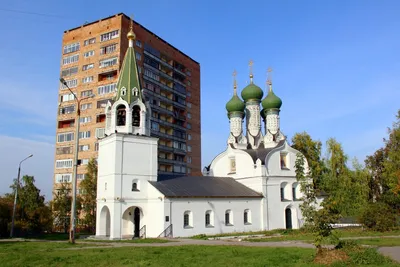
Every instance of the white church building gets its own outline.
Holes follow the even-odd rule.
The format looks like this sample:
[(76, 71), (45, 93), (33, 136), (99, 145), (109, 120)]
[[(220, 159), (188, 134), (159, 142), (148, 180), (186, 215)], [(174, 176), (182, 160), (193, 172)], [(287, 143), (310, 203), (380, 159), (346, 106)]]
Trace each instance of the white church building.
[[(301, 195), (299, 185), (296, 180), (294, 167), (297, 151), (289, 146), (284, 135), (281, 131), (279, 114), (282, 101), (272, 92), (272, 82), (268, 81), (269, 88), (267, 96), (263, 99), (263, 90), (253, 83), (253, 75), (250, 73), (250, 83), (241, 91), (242, 101), (239, 97), (235, 80), (233, 97), (226, 106), (230, 123), (230, 131), (226, 150), (215, 157), (209, 166), (203, 169), (203, 176), (165, 177), (157, 175), (157, 158), (158, 139), (150, 136), (150, 123), (151, 111), (143, 96), (133, 45), (135, 35), (132, 30), (128, 33), (129, 45), (124, 60), (117, 85), (117, 93), (113, 103), (109, 102), (106, 107), (106, 136), (99, 141), (97, 199), (97, 213), (96, 236), (116, 239), (138, 237), (185, 237), (201, 234), (211, 235), (213, 234), (269, 230), (280, 228), (300, 228), (302, 219), (299, 207)], [(246, 122), (246, 133), (242, 128)]]

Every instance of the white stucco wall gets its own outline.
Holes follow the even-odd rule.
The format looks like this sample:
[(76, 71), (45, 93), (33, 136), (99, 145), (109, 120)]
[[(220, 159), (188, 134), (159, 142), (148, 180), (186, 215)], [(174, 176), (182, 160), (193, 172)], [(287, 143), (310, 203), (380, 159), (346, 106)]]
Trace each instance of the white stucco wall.
[[(166, 201), (172, 208), (171, 221), (173, 225), (173, 233), (174, 237), (186, 237), (201, 234), (205, 234), (209, 235), (222, 233), (226, 233), (254, 231), (259, 231), (261, 228), (261, 209), (260, 207), (261, 199), (184, 199), (168, 199)], [(184, 215), (185, 211), (190, 211), (192, 215), (191, 227), (184, 227)], [(227, 210), (231, 210), (233, 215), (233, 223), (229, 226), (225, 225), (225, 213)], [(213, 227), (206, 227), (205, 222), (205, 215), (208, 210), (212, 211), (211, 221), (214, 221)], [(244, 210), (249, 209), (251, 213), (251, 224), (244, 225)], [(169, 200), (173, 203), (169, 204)]]

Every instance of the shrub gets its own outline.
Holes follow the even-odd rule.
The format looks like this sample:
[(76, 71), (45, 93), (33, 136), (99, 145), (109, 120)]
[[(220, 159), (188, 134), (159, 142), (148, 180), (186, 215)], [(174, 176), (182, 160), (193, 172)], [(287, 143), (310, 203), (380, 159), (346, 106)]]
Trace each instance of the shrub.
[(361, 213), (359, 220), (363, 225), (372, 230), (377, 231), (387, 231), (391, 229), (396, 226), (396, 213), (391, 207), (384, 203), (380, 202), (374, 203), (369, 203), (364, 209)]

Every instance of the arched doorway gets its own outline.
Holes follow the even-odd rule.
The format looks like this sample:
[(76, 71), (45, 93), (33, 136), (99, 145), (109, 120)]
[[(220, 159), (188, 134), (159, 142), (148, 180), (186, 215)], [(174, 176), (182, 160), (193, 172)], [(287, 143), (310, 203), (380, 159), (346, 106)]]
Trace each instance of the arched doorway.
[(100, 216), (100, 229), (99, 234), (102, 236), (110, 236), (110, 212), (107, 206), (104, 206), (101, 211)]
[(285, 211), (285, 221), (286, 229), (292, 229), (292, 212), (290, 208), (286, 208)]
[(140, 210), (137, 206), (134, 211), (134, 237), (135, 237), (139, 238), (140, 236)]
[(134, 206), (130, 206), (132, 207), (127, 208), (123, 214), (122, 217), (122, 237), (125, 238), (140, 237), (140, 234), (141, 222), (143, 218), (143, 211), (140, 207)]

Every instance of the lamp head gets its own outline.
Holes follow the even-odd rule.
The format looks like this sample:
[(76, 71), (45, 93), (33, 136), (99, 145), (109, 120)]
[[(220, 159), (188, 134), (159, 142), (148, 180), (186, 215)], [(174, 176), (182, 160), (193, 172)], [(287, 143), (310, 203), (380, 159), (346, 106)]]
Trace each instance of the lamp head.
[(67, 83), (64, 78), (61, 78), (59, 79), (62, 84), (66, 86), (67, 86)]

